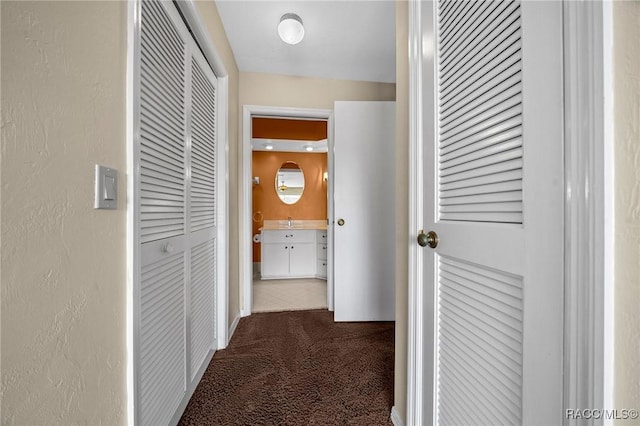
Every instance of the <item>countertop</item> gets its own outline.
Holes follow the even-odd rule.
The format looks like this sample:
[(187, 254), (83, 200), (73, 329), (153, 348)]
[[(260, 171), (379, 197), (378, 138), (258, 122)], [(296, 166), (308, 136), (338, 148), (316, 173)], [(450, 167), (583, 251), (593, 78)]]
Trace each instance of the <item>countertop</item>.
[(259, 231), (268, 230), (327, 230), (327, 220), (292, 220), (292, 224), (289, 228), (287, 220), (264, 220), (263, 226), (262, 226)]

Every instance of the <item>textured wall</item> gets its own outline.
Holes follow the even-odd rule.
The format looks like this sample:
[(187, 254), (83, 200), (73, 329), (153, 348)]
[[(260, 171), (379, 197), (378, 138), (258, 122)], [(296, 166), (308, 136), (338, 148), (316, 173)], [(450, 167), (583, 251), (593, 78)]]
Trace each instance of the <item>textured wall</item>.
[(216, 7), (214, 1), (206, 1), (196, 0), (195, 2), (203, 23), (211, 34), (211, 40), (215, 46), (224, 64), (229, 77), (229, 104), (228, 127), (229, 148), (228, 155), (229, 199), (228, 209), (229, 213), (229, 249), (228, 253), (229, 267), (229, 309), (228, 316), (229, 326), (240, 314), (239, 255), (239, 245), (237, 236), (239, 232), (239, 225), (237, 211), (239, 211), (239, 189), (238, 180), (239, 172), (238, 168), (239, 142), (238, 136), (240, 109), (238, 98), (239, 90), (239, 74), (237, 65)]
[[(126, 310), (126, 220), (125, 207), (126, 157), (125, 144), (126, 2), (16, 2), (2, 1), (1, 45), (2, 125), (2, 224), (1, 286), (2, 298), (2, 425), (67, 424), (123, 424), (126, 420)], [(119, 201), (117, 210), (93, 210), (94, 163), (110, 166), (119, 170)]]
[[(126, 424), (126, 215), (125, 211), (126, 165), (126, 66), (127, 2), (18, 2), (2, 1), (2, 80), (1, 236), (2, 348), (2, 424), (32, 425), (45, 424)], [(213, 2), (196, 2), (229, 73), (229, 117), (230, 211), (237, 210), (238, 70)], [(119, 169), (119, 205), (116, 211), (93, 210), (93, 167), (96, 162)], [(230, 320), (239, 315), (237, 221), (236, 215), (230, 215)]]
[(406, 0), (396, 0), (396, 158), (396, 185), (398, 189), (396, 193), (396, 296), (395, 359), (394, 405), (397, 412), (403, 421), (406, 419), (407, 367), (407, 333), (408, 311), (408, 256), (409, 238), (408, 234), (409, 204), (408, 184), (409, 146), (409, 103), (408, 27), (408, 4)]
[(615, 265), (615, 297), (614, 408), (640, 408), (640, 138), (640, 1), (615, 1), (613, 5), (614, 43), (614, 83), (615, 195)]
[[(286, 220), (289, 216), (296, 220), (327, 220), (327, 184), (323, 180), (323, 173), (327, 171), (327, 153), (306, 153), (259, 151), (253, 151), (252, 156), (252, 176), (260, 177), (260, 185), (252, 185), (252, 218), (260, 218), (254, 214), (260, 210), (263, 220), (257, 221), (253, 219), (253, 234), (259, 233), (259, 229), (263, 224), (264, 220)], [(288, 161), (292, 161), (298, 164), (304, 174), (305, 184), (302, 196), (295, 204), (286, 204), (280, 200), (275, 189), (275, 176), (281, 165)], [(261, 243), (253, 243), (253, 262), (261, 262)]]
[(240, 72), (240, 105), (259, 105), (285, 107), (332, 109), (335, 101), (395, 101), (395, 84), (340, 80), (335, 80), (268, 74)]

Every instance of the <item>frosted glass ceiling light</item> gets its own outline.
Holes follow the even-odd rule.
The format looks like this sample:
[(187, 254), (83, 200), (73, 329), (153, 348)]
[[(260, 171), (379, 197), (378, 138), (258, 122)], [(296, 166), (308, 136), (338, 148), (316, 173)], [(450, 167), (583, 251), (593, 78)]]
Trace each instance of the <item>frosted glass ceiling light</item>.
[(293, 45), (298, 44), (304, 38), (305, 32), (301, 18), (297, 15), (292, 13), (287, 13), (282, 16), (278, 27), (278, 33), (281, 39), (286, 43)]

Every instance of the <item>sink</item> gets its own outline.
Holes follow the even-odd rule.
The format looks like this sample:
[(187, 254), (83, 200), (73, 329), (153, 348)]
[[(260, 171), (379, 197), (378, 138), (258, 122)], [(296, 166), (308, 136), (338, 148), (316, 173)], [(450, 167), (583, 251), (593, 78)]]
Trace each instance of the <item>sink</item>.
[(292, 222), (290, 226), (289, 225), (288, 220), (278, 220), (277, 222), (278, 226), (284, 229), (300, 229), (308, 227), (308, 224), (305, 223), (305, 221), (300, 221), (292, 220)]

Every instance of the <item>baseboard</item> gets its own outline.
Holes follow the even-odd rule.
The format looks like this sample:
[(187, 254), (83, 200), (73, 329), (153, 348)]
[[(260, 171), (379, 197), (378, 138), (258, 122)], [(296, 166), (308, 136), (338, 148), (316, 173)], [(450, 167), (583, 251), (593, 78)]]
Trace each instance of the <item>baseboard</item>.
[(241, 317), (241, 315), (237, 315), (234, 319), (229, 328), (227, 344), (228, 346), (228, 343), (231, 339), (235, 331)]
[(396, 406), (393, 406), (391, 410), (390, 418), (394, 426), (404, 426), (404, 423), (401, 417), (396, 408)]

